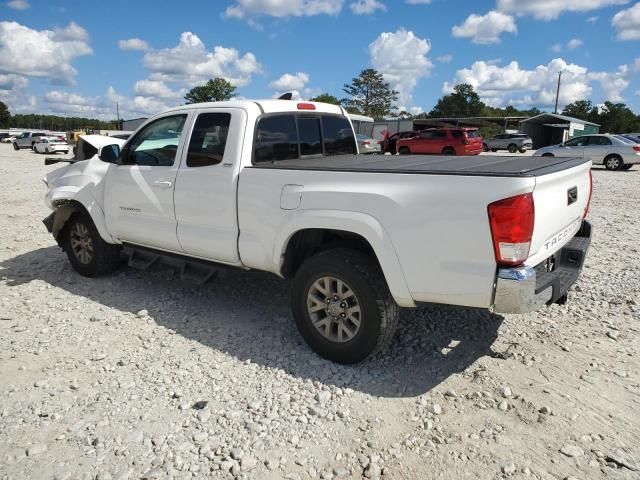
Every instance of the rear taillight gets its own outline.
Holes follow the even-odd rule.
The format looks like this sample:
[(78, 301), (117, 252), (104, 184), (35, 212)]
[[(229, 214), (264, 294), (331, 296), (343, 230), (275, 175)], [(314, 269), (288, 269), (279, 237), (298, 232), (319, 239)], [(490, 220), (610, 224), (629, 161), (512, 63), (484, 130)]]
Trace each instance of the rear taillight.
[(533, 195), (528, 193), (504, 199), (493, 203), (488, 206), (488, 212), (496, 261), (499, 265), (510, 266), (520, 265), (528, 258), (534, 226), (534, 219), (535, 215)]
[(588, 201), (584, 211), (583, 218), (586, 218), (590, 208), (590, 203), (592, 198), (593, 188), (593, 178), (591, 170), (589, 172), (589, 188)]
[(640, 145), (637, 145), (633, 147), (634, 150), (638, 152), (640, 152)]
[(365, 141), (364, 140), (363, 145), (370, 145), (370, 141)]

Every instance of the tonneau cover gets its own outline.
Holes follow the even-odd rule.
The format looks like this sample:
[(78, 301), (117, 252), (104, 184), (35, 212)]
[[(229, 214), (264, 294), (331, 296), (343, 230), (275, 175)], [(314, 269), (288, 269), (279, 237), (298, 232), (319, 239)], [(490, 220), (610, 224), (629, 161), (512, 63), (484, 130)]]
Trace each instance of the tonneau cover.
[(386, 155), (343, 155), (331, 157), (311, 157), (300, 159), (255, 164), (251, 168), (285, 169), (293, 170), (343, 171), (356, 172), (410, 174), (458, 175), (473, 176), (534, 177), (553, 173), (587, 163), (591, 159), (526, 156), (450, 156), (402, 155), (398, 156)]

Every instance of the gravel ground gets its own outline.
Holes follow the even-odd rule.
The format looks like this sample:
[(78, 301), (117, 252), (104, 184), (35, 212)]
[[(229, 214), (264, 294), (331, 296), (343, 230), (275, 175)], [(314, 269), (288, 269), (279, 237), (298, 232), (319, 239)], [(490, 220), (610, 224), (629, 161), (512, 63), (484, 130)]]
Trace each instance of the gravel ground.
[(594, 170), (595, 191), (591, 217), (596, 230), (587, 265), (566, 306), (553, 306), (526, 316), (496, 316), (487, 312), (437, 306), (403, 312), (397, 337), (386, 351), (358, 366), (339, 366), (322, 360), (304, 345), (288, 316), (287, 283), (263, 273), (224, 273), (202, 287), (183, 282), (169, 269), (141, 272), (124, 268), (109, 276), (91, 281), (77, 275), (40, 222), (47, 215), (41, 178), (51, 167), (43, 167), (43, 156), (0, 145), (0, 479), (101, 479), (226, 478), (269, 479), (346, 478), (419, 479), (433, 478), (640, 479), (640, 312), (639, 297), (640, 173)]

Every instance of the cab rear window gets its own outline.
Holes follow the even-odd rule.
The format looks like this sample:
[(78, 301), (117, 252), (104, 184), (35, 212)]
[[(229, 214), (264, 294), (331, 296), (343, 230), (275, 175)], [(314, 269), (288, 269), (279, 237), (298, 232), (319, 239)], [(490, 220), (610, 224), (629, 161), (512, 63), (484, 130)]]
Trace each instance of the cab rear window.
[(254, 163), (271, 162), (321, 156), (331, 156), (357, 153), (357, 149), (352, 128), (348, 120), (344, 117), (327, 115), (312, 115), (279, 114), (262, 117), (258, 122), (254, 150)]
[(479, 138), (480, 136), (479, 131), (475, 130), (468, 130), (467, 132), (466, 130), (467, 138)]

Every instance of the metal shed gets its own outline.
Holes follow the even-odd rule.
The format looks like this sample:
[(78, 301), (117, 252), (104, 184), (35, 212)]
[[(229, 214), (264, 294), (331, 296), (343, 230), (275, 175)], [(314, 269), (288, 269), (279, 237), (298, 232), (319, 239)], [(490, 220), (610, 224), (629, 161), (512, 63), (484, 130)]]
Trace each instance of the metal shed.
[(562, 143), (572, 138), (579, 136), (599, 133), (600, 125), (579, 119), (558, 114), (548, 113), (543, 113), (536, 116), (521, 121), (520, 128), (521, 131), (530, 135), (533, 141), (534, 150), (548, 146)]

